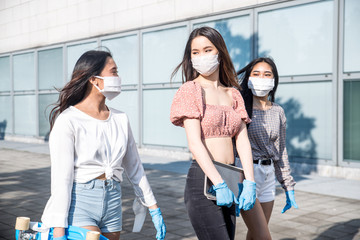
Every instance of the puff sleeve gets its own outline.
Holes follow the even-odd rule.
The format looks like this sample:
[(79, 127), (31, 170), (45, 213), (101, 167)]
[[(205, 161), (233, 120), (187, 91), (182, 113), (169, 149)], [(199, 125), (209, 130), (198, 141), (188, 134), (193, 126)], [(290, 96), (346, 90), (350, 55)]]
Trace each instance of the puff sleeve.
[(170, 120), (174, 125), (183, 127), (183, 123), (184, 119), (188, 118), (193, 119), (202, 119), (203, 115), (204, 109), (202, 98), (202, 90), (200, 85), (192, 81), (190, 81), (183, 84), (178, 90), (175, 95), (171, 106), (170, 115)]
[(236, 112), (240, 114), (241, 119), (247, 124), (251, 122), (251, 120), (248, 115), (245, 106), (244, 101), (239, 91), (234, 88), (233, 89), (233, 101), (234, 106), (233, 107)]

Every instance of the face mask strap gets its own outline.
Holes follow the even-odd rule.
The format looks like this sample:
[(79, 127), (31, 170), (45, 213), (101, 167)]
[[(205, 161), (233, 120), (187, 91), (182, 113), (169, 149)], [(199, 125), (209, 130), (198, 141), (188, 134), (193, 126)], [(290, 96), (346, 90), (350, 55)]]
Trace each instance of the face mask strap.
[(99, 87), (94, 84), (93, 85), (94, 87), (100, 91), (98, 92), (102, 92), (102, 91)]
[[(98, 86), (93, 83), (91, 84), (97, 89), (98, 89), (99, 92), (103, 92), (102, 91)], [(98, 76), (94, 76), (95, 78), (99, 78), (104, 80), (103, 77)]]

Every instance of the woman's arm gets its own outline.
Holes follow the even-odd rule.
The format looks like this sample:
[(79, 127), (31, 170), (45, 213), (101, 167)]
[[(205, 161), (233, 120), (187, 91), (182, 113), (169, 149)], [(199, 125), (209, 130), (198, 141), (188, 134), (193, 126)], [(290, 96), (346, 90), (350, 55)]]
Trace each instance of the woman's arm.
[(53, 238), (61, 237), (65, 235), (65, 228), (55, 227), (54, 226), (53, 233)]
[(137, 149), (136, 143), (134, 139), (128, 119), (126, 118), (126, 123), (128, 134), (128, 140), (126, 153), (124, 157), (122, 162), (122, 166), (124, 169), (127, 177), (132, 185), (134, 189), (135, 194), (139, 199), (144, 206), (149, 207), (156, 205), (157, 202), (155, 198), (150, 185), (147, 178)]
[(240, 158), (243, 168), (245, 176), (246, 179), (255, 182), (254, 178), (253, 163), (253, 159), (251, 150), (251, 146), (249, 141), (247, 131), (246, 125), (243, 120), (240, 127), (240, 130), (236, 136), (236, 148)]
[(276, 177), (279, 182), (286, 191), (294, 190), (294, 185), (296, 184), (292, 176), (291, 175), (291, 171), (286, 148), (286, 119), (283, 109), (280, 113), (280, 133), (278, 141), (280, 142), (278, 143), (279, 149), (278, 148), (279, 155), (279, 159), (278, 161), (274, 161), (274, 165)]
[(190, 119), (188, 118), (183, 121), (187, 137), (189, 149), (195, 158), (197, 162), (205, 174), (211, 180), (214, 185), (224, 182), (221, 176), (215, 167), (204, 144), (201, 139), (200, 119)]
[(51, 164), (51, 195), (46, 205), (42, 218), (44, 225), (48, 227), (54, 227), (54, 237), (59, 237), (65, 234), (64, 228), (68, 228), (68, 212), (71, 200), (71, 192), (73, 184), (74, 174), (74, 132), (73, 128), (68, 120), (62, 116), (59, 116), (50, 134), (49, 145)]

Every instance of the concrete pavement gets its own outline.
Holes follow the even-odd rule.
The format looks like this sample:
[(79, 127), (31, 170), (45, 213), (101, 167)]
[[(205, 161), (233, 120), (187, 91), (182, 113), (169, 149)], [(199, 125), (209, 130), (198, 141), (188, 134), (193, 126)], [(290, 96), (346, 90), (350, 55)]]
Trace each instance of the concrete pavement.
[[(295, 177), (297, 182), (295, 194), (299, 210), (291, 209), (284, 214), (280, 213), (285, 203), (285, 195), (282, 189), (278, 186), (273, 213), (269, 225), (273, 239), (293, 240), (302, 239), (360, 239), (360, 181), (349, 180), (304, 175)], [(0, 239), (14, 239), (14, 228), (16, 216), (28, 216), (33, 221), (40, 221), (41, 214), (50, 194), (50, 163), (47, 144), (37, 144), (0, 141)], [(162, 211), (167, 227), (166, 239), (197, 239), (188, 219), (183, 199), (183, 194), (187, 169), (190, 162), (182, 160), (142, 154), (142, 160), (149, 180)], [(123, 197), (123, 230), (121, 234), (121, 239), (129, 240), (136, 239), (155, 239), (155, 231), (149, 214), (141, 233), (131, 233), (134, 216), (131, 208), (134, 194), (130, 183), (126, 180), (122, 183)], [(236, 239), (246, 239), (246, 227), (242, 219), (238, 217), (237, 222)]]

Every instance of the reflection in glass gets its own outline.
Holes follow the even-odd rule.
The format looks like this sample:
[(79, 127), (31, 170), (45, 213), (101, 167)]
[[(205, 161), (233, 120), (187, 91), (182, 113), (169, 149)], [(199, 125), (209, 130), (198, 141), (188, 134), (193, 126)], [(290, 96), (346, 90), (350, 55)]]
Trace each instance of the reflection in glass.
[(356, 81), (345, 81), (344, 84), (344, 115), (343, 113), (344, 134), (343, 138), (344, 160), (360, 161), (360, 110), (359, 106), (360, 100), (360, 80)]
[[(12, 133), (12, 124), (13, 120), (12, 117), (12, 113), (11, 96), (0, 96), (0, 135), (4, 133)], [(1, 135), (0, 138), (1, 140)]]
[(251, 51), (251, 34), (250, 17), (248, 15), (226, 19), (216, 20), (216, 21), (200, 23), (194, 25), (194, 29), (200, 27), (204, 26), (208, 26), (218, 30), (224, 39), (226, 45), (231, 57), (236, 71), (240, 70), (243, 67), (252, 60)]
[(128, 117), (135, 141), (139, 144), (139, 118), (138, 114), (139, 110), (138, 97), (138, 93), (135, 89), (130, 91), (126, 90), (127, 91), (122, 91), (120, 95), (117, 96), (117, 97), (110, 101), (106, 100), (106, 105), (107, 105), (118, 110), (126, 113)]
[(13, 59), (14, 89), (15, 91), (28, 90), (35, 90), (36, 86), (35, 78), (34, 59), (34, 53), (28, 53), (24, 54), (14, 55)]
[(15, 122), (15, 134), (22, 135), (36, 136), (37, 134), (36, 129), (37, 129), (36, 125), (38, 124), (36, 121), (36, 99), (35, 95), (20, 95), (18, 96), (14, 96), (14, 100)]
[(179, 127), (174, 126), (170, 121), (170, 109), (173, 98), (177, 89), (160, 89), (156, 90), (144, 90), (144, 97), (143, 101), (144, 105), (143, 114), (143, 144), (158, 145), (170, 146), (183, 147), (187, 147), (187, 143), (184, 129)]
[(345, 0), (344, 36), (344, 72), (360, 71), (360, 24), (360, 1), (356, 0)]
[(333, 45), (333, 1), (323, 1), (292, 7), (269, 11), (259, 13), (258, 22), (258, 56), (271, 56), (275, 61), (277, 65), (280, 76), (328, 73), (332, 73)]
[(39, 135), (41, 136), (45, 136), (47, 140), (50, 129), (49, 119), (49, 115), (53, 107), (56, 107), (53, 105), (58, 99), (58, 94), (40, 94), (39, 97)]
[(1, 77), (0, 92), (5, 91), (11, 91), (11, 87), (10, 70), (10, 57), (0, 57), (0, 69)]
[(313, 159), (332, 160), (332, 86), (331, 82), (307, 82), (305, 83), (300, 83), (280, 84), (277, 91), (276, 102), (280, 104), (284, 109), (287, 120), (287, 148), (289, 156), (293, 158), (299, 158), (305, 160)]
[(67, 81), (70, 81), (72, 73), (74, 69), (74, 67), (77, 61), (84, 52), (91, 50), (96, 50), (97, 46), (97, 43), (95, 42), (89, 42), (91, 43), (87, 43), (70, 46), (67, 49)]
[(138, 38), (135, 34), (131, 36), (128, 36), (119, 38), (106, 40), (102, 41), (102, 46), (106, 47), (110, 50), (117, 65), (118, 69), (118, 73), (122, 80), (122, 85), (131, 84), (138, 84), (139, 78), (139, 65), (138, 42)]
[(38, 64), (39, 84), (39, 90), (50, 89), (59, 88), (63, 86), (63, 56), (62, 48), (57, 48), (55, 49), (51, 49), (47, 50), (39, 51), (38, 56)]
[[(178, 27), (169, 29), (152, 32), (148, 32), (143, 34), (143, 84), (154, 83), (170, 83), (171, 74), (178, 64), (182, 61), (184, 50), (188, 36), (188, 32), (186, 27)], [(177, 74), (176, 78), (172, 81), (181, 81), (181, 74)]]

